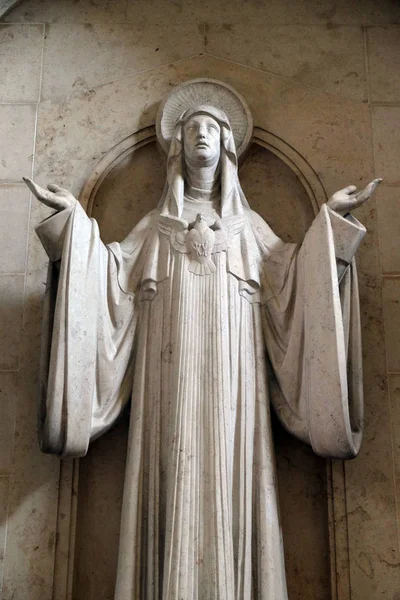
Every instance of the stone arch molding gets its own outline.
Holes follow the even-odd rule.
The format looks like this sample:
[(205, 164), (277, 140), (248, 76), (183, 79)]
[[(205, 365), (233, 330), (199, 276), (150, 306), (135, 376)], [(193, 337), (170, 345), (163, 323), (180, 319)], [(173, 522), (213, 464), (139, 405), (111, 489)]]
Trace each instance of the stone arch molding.
[[(306, 159), (294, 148), (284, 140), (276, 135), (259, 127), (255, 127), (252, 141), (270, 151), (288, 165), (301, 181), (308, 195), (315, 216), (321, 205), (326, 201), (327, 197), (323, 186), (316, 172)], [(83, 188), (79, 197), (80, 202), (87, 213), (92, 215), (93, 202), (100, 187), (107, 176), (119, 162), (148, 144), (155, 142), (157, 139), (155, 126), (149, 126), (130, 135), (111, 148), (96, 165)]]
[(0, 0), (0, 20), (4, 17), (14, 8), (19, 4), (20, 4), (22, 0)]

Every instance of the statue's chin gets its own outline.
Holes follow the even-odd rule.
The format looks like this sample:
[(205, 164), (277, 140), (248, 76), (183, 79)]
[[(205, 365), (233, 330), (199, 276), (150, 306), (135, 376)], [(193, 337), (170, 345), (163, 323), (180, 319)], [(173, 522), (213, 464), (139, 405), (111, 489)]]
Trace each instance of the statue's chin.
[(190, 165), (194, 167), (202, 167), (215, 165), (215, 164), (219, 159), (219, 155), (213, 152), (208, 148), (197, 148), (192, 154), (191, 156), (186, 158)]

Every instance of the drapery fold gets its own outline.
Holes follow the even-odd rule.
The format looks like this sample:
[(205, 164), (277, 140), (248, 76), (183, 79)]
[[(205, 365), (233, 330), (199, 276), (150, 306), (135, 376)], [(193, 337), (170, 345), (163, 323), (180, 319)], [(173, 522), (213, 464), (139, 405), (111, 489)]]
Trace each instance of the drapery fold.
[[(352, 458), (356, 456), (361, 445), (363, 418), (361, 335), (356, 268), (353, 255), (366, 230), (354, 218), (350, 222), (334, 214), (324, 204), (306, 235), (301, 247), (284, 245), (279, 253), (271, 254), (267, 259), (264, 268), (271, 283), (265, 305), (264, 320), (265, 340), (272, 369), (272, 401), (284, 426), (302, 440), (312, 445), (314, 451), (323, 457)], [(343, 252), (342, 238), (350, 239), (353, 252)], [(343, 274), (342, 262), (337, 267), (337, 257), (342, 261), (344, 256), (350, 263)], [(281, 272), (277, 282), (267, 270), (271, 260), (273, 272)]]
[[(60, 267), (50, 264), (46, 294), (43, 328), (40, 427), (41, 446), (43, 451), (68, 456), (82, 456), (86, 454), (90, 440), (96, 437), (112, 425), (129, 399), (132, 387), (133, 341), (136, 322), (133, 296), (122, 291), (118, 283), (117, 266), (114, 256), (101, 242), (96, 221), (88, 218), (78, 203), (73, 210), (67, 210), (48, 219), (37, 228), (38, 235), (46, 240), (46, 247), (53, 258), (61, 259)], [(61, 251), (59, 236), (54, 236), (51, 242), (50, 228), (57, 232), (62, 230), (63, 242)]]

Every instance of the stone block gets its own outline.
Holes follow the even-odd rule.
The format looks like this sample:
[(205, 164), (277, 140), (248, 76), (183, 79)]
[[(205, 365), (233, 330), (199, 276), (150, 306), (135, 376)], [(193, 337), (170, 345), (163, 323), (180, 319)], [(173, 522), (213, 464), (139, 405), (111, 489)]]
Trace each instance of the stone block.
[[(391, 406), (392, 433), (393, 439), (393, 449), (395, 470), (396, 492), (397, 503), (400, 503), (400, 374), (394, 374), (389, 376), (389, 386)], [(398, 528), (400, 528), (400, 523), (398, 523)]]
[(18, 368), (21, 333), (23, 299), (24, 287), (24, 274), (2, 274), (0, 278), (0, 370), (13, 370)]
[(387, 366), (389, 372), (400, 372), (400, 338), (399, 334), (400, 328), (400, 278), (389, 279), (385, 278), (383, 284), (383, 307), (386, 342)]
[(398, 102), (400, 99), (400, 54), (399, 50), (400, 46), (400, 29), (394, 26), (390, 27), (372, 27), (367, 30), (368, 40), (368, 49), (370, 92), (372, 102)]
[(17, 397), (17, 374), (14, 372), (0, 372), (0, 477), (5, 474), (9, 474), (11, 468), (13, 457), (15, 420)]
[(91, 88), (130, 75), (197, 54), (202, 50), (203, 41), (201, 31), (194, 25), (183, 23), (170, 24), (161, 22), (155, 25), (145, 33), (140, 23), (135, 22), (130, 24), (98, 24), (74, 25), (56, 24), (48, 26), (45, 44), (42, 91), (43, 100), (73, 93), (91, 93)]
[(0, 43), (1, 47), (0, 60), (0, 102), (4, 103), (23, 102), (37, 102), (39, 97), (42, 51), (44, 31), (43, 25), (2, 25), (0, 27)]
[(11, 22), (79, 22), (83, 23), (96, 22), (120, 22), (125, 20), (126, 16), (126, 0), (25, 0), (8, 14), (4, 20)]
[[(343, 27), (327, 28), (322, 26), (296, 25), (266, 27), (262, 25), (254, 26), (225, 23), (221, 25), (207, 25), (206, 30), (206, 43), (205, 50), (209, 54), (265, 71), (288, 77), (303, 84), (319, 88), (325, 91), (353, 98), (361, 101), (366, 99), (366, 84), (364, 50), (364, 36), (361, 27)], [(266, 99), (267, 107), (270, 102)]]
[(374, 149), (376, 176), (383, 178), (386, 184), (400, 184), (400, 171), (398, 157), (400, 153), (400, 129), (398, 125), (400, 122), (400, 106), (377, 106), (372, 108), (373, 141)]
[(267, 26), (300, 24), (301, 25), (324, 25), (330, 28), (339, 25), (372, 25), (400, 23), (400, 8), (397, 2), (390, 0), (382, 0), (378, 3), (373, 0), (364, 0), (357, 2), (348, 2), (348, 0), (298, 0), (259, 0), (251, 2), (243, 2), (243, 0), (207, 0), (200, 2), (193, 0), (187, 0), (183, 2), (167, 2), (163, 0), (128, 0), (128, 19), (132, 21), (137, 19), (146, 17), (146, 23), (153, 23), (159, 20), (176, 20), (183, 21), (194, 16), (201, 22), (209, 21), (221, 24), (226, 23), (242, 23)]
[(400, 272), (400, 187), (396, 187), (382, 186), (379, 190), (379, 195), (377, 201), (377, 205), (379, 228), (379, 235), (382, 273), (389, 273)]
[(22, 105), (0, 104), (0, 137), (2, 141), (0, 149), (0, 183), (20, 181), (22, 175), (30, 176), (32, 167), (36, 110), (35, 105)]
[(27, 243), (27, 232), (28, 228), (30, 204), (29, 193), (25, 185), (0, 185), (0, 273), (20, 273), (25, 271)]

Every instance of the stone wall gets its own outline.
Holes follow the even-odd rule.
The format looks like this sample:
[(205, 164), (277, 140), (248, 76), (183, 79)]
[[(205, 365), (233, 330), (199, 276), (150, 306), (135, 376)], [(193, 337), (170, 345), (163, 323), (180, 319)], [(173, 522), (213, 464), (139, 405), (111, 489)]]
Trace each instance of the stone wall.
[(78, 194), (98, 160), (115, 144), (138, 129), (153, 124), (158, 103), (171, 86), (192, 77), (210, 76), (229, 82), (246, 96), (257, 125), (285, 140), (310, 162), (328, 194), (350, 183), (362, 185), (377, 175), (385, 179), (375, 199), (357, 213), (370, 232), (359, 253), (366, 401), (366, 433), (360, 457), (344, 466), (335, 462), (333, 470), (341, 473), (345, 493), (338, 496), (345, 524), (342, 563), (337, 565), (338, 600), (400, 600), (399, 499), (400, 495), (400, 245), (397, 240), (400, 227), (400, 124), (400, 4), (393, 0), (351, 2), (343, 0), (237, 0), (208, 2), (153, 0), (25, 0), (0, 25), (0, 334), (0, 578), (3, 600), (52, 600), (56, 560), (57, 531), (65, 510), (59, 502), (59, 486), (67, 477), (65, 468), (60, 481), (60, 460), (39, 453), (36, 437), (41, 308), (46, 274), (46, 257), (33, 231), (34, 225), (50, 213), (29, 197), (20, 176), (33, 174), (38, 183), (57, 182)]

